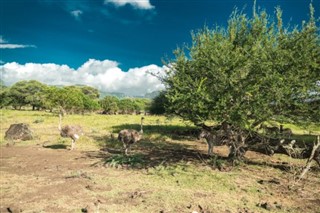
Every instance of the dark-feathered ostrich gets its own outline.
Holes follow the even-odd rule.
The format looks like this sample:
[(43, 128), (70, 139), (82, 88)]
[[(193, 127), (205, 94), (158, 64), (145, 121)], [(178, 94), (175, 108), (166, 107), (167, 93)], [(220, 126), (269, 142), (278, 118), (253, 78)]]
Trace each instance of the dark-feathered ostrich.
[(59, 124), (58, 128), (62, 137), (68, 137), (72, 139), (71, 149), (72, 151), (75, 147), (75, 143), (77, 139), (78, 140), (83, 133), (82, 128), (79, 126), (74, 126), (68, 125), (61, 127), (62, 120), (62, 116), (63, 115), (59, 114)]
[(118, 140), (122, 142), (124, 146), (125, 150), (125, 155), (128, 155), (128, 151), (130, 151), (130, 149), (131, 145), (141, 140), (142, 139), (143, 131), (143, 123), (144, 117), (142, 117), (141, 120), (141, 127), (140, 131), (139, 131), (132, 129), (125, 129), (120, 131), (118, 136)]

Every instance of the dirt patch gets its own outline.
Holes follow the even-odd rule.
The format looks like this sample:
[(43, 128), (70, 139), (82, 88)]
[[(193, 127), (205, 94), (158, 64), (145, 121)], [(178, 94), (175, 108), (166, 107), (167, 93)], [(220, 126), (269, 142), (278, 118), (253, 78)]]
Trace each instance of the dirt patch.
[[(175, 204), (170, 198), (170, 187), (162, 191), (162, 186), (153, 185), (145, 168), (131, 169), (106, 168), (101, 162), (112, 154), (101, 151), (85, 151), (45, 148), (38, 145), (20, 146), (1, 147), (0, 185), (1, 189), (0, 197), (1, 201), (0, 212), (94, 212), (98, 210), (102, 212), (166, 212), (170, 211), (187, 212), (197, 211), (202, 212), (215, 212), (220, 208), (226, 212), (260, 212), (266, 211), (283, 212), (289, 211), (294, 212), (304, 211), (309, 212), (318, 212), (320, 200), (320, 183), (317, 177), (318, 173), (310, 173), (308, 182), (304, 182), (293, 188), (288, 188), (291, 184), (288, 174), (270, 167), (262, 167), (246, 165), (235, 168), (237, 177), (228, 192), (206, 191), (196, 191), (199, 183), (195, 182), (193, 190), (189, 189), (181, 192), (191, 199), (183, 204)], [(151, 161), (158, 162), (165, 160), (172, 163), (179, 162), (184, 159), (187, 163), (193, 159), (192, 163), (201, 162), (197, 157), (196, 152), (185, 149), (179, 150), (166, 148), (150, 151), (144, 150), (145, 158)], [(228, 207), (225, 199), (234, 196), (238, 196), (238, 204)], [(182, 184), (186, 184), (179, 173), (172, 176), (174, 181)], [(226, 181), (212, 183), (218, 185), (230, 187)], [(209, 170), (214, 174), (220, 175), (221, 171)], [(252, 159), (259, 157), (254, 154), (250, 153)], [(165, 184), (171, 185), (170, 181), (162, 180)], [(224, 153), (224, 149), (216, 149), (220, 153)], [(249, 191), (255, 197), (248, 197)], [(150, 163), (150, 167), (159, 165)], [(206, 201), (215, 199), (214, 203)], [(267, 156), (265, 160), (271, 160)], [(203, 155), (206, 151), (204, 146)], [(199, 178), (195, 176), (195, 181)], [(177, 187), (182, 187), (179, 183)]]
[(7, 148), (1, 148), (1, 186), (2, 190), (1, 199), (1, 208), (10, 208), (14, 205), (24, 211), (30, 211), (35, 209), (34, 203), (39, 203), (38, 210), (45, 209), (48, 211), (60, 210), (59, 209), (57, 204), (56, 208), (51, 207), (52, 203), (51, 201), (63, 196), (70, 197), (75, 197), (80, 194), (83, 187), (81, 186), (86, 184), (87, 180), (80, 177), (76, 179), (67, 179), (68, 175), (75, 174), (83, 168), (89, 165), (84, 161), (73, 161), (81, 153), (77, 152), (72, 153), (65, 150), (56, 150), (46, 149), (39, 147), (9, 147)]

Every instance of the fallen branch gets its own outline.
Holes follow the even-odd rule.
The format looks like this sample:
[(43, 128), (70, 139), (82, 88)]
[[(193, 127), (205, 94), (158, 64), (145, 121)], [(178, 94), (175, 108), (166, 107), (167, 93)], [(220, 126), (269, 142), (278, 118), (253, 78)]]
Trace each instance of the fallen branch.
[(320, 146), (320, 135), (318, 135), (317, 138), (317, 143), (313, 145), (313, 149), (312, 149), (310, 157), (309, 157), (305, 166), (301, 174), (300, 175), (298, 180), (301, 180), (303, 177), (309, 170), (311, 166), (313, 158), (314, 160), (315, 158), (315, 154), (317, 150)]
[(299, 143), (295, 140), (287, 139), (282, 139), (263, 137), (256, 134), (250, 137), (246, 142), (246, 147), (244, 148), (248, 151), (253, 151), (268, 155), (272, 155), (276, 153), (280, 154), (284, 154), (292, 158), (299, 159), (310, 159), (310, 161), (315, 160), (320, 167), (320, 145), (314, 144), (309, 144)]

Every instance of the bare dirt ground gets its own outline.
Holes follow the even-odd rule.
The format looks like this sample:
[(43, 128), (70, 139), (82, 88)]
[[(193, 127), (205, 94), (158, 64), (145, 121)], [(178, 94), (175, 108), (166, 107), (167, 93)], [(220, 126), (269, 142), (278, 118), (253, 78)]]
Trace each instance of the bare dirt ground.
[[(11, 146), (13, 147), (1, 147), (1, 213), (10, 210), (14, 212), (66, 212), (68, 208), (72, 209), (76, 207), (80, 210), (98, 201), (99, 200), (90, 194), (90, 189), (93, 183), (86, 174), (93, 172), (103, 175), (108, 175), (108, 170), (91, 167), (98, 159), (92, 159), (82, 152), (76, 151), (71, 152), (65, 149), (47, 149), (39, 146), (23, 147)], [(63, 200), (60, 204), (55, 202), (60, 202)]]
[[(1, 146), (0, 185), (1, 189), (0, 198), (1, 202), (0, 212), (164, 212), (286, 212), (320, 212), (320, 183), (319, 170), (308, 173), (308, 181), (303, 181), (293, 186), (288, 174), (292, 171), (278, 169), (282, 166), (286, 167), (287, 164), (283, 163), (280, 158), (261, 157), (253, 153), (248, 154), (252, 164), (238, 167), (232, 177), (236, 176), (233, 183), (236, 188), (231, 188), (222, 194), (215, 192), (209, 192), (204, 190), (184, 193), (192, 193), (192, 200), (183, 204), (178, 203), (169, 205), (170, 201), (160, 195), (167, 196), (170, 191), (169, 187), (162, 190), (162, 186), (154, 186), (149, 183), (147, 169), (139, 169), (111, 168), (103, 166), (103, 160), (108, 155), (106, 151), (70, 151), (62, 147), (54, 147), (46, 148), (41, 145), (30, 145), (26, 146)], [(254, 165), (254, 159), (260, 159), (276, 166), (270, 167), (263, 167)], [(165, 150), (171, 157), (178, 156), (180, 160), (190, 158), (192, 152), (184, 156)], [(229, 173), (226, 171), (210, 170), (214, 173)], [(150, 154), (149, 159), (155, 159), (160, 156)], [(228, 207), (228, 197), (233, 200)], [(163, 159), (169, 157), (162, 155)], [(208, 198), (211, 204), (207, 203)]]

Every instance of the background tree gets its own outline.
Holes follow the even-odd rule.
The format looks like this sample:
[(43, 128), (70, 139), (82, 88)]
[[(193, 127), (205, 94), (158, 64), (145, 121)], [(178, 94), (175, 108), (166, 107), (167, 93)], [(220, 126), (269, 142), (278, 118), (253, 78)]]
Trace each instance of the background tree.
[(151, 100), (147, 98), (135, 98), (133, 99), (132, 99), (136, 105), (137, 107), (136, 106), (136, 111), (137, 113), (141, 113), (142, 111), (146, 111), (148, 107), (149, 109), (151, 102)]
[(42, 107), (42, 103), (41, 100), (44, 94), (45, 89), (46, 85), (34, 80), (29, 80), (31, 81), (21, 81), (16, 83), (12, 86), (10, 88), (8, 94), (11, 100), (11, 105), (15, 108), (19, 108), (19, 110), (22, 106), (31, 105), (33, 110), (37, 108), (38, 109)]
[(114, 114), (118, 112), (119, 108), (118, 106), (119, 102), (119, 99), (117, 97), (113, 96), (107, 96), (105, 97), (101, 100), (99, 102), (101, 107), (104, 111), (104, 113), (110, 114)]
[(0, 81), (0, 108), (2, 108), (8, 106), (9, 106), (9, 105), (11, 101), (11, 99), (9, 97), (9, 88), (7, 87), (3, 84), (2, 85)]
[(100, 96), (99, 91), (99, 90), (95, 88), (90, 86), (80, 85), (75, 85), (71, 86), (67, 86), (67, 88), (79, 88), (82, 92), (84, 94), (90, 98), (90, 99), (94, 99), (98, 100)]
[(163, 91), (162, 91), (154, 98), (153, 98), (149, 108), (150, 113), (158, 115), (165, 114), (166, 110), (166, 106), (168, 105), (168, 101), (166, 97), (166, 93)]
[(97, 110), (101, 108), (99, 102), (99, 100), (97, 99), (93, 99), (91, 95), (91, 97), (83, 93), (83, 108), (82, 112), (87, 111), (92, 112)]
[(137, 104), (135, 103), (134, 99), (130, 98), (124, 98), (119, 101), (119, 109), (122, 114), (132, 114), (138, 110), (139, 110), (139, 108)]
[(81, 88), (77, 87), (71, 87), (58, 88), (54, 89), (51, 90), (51, 95), (48, 96), (48, 98), (51, 98), (50, 104), (52, 103), (53, 105), (57, 107), (61, 107), (67, 111), (69, 113), (83, 113), (86, 111), (92, 111), (98, 109), (99, 107), (98, 101), (89, 97), (82, 92)]
[(59, 107), (57, 99), (58, 95), (59, 88), (55, 86), (48, 86), (45, 88), (44, 95), (44, 99), (42, 99), (42, 104), (44, 108), (50, 110), (50, 112), (52, 112), (54, 108), (58, 108)]

